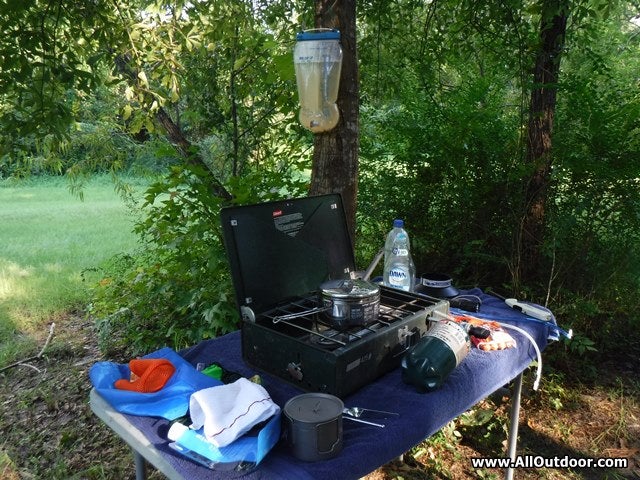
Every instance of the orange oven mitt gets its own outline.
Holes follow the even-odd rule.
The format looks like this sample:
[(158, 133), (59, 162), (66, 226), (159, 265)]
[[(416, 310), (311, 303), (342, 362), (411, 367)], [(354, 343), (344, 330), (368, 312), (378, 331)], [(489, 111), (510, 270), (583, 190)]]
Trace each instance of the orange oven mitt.
[(131, 373), (130, 379), (120, 379), (115, 381), (114, 386), (118, 389), (144, 393), (151, 393), (156, 392), (163, 388), (175, 371), (174, 365), (168, 359), (141, 359), (130, 360), (129, 365)]

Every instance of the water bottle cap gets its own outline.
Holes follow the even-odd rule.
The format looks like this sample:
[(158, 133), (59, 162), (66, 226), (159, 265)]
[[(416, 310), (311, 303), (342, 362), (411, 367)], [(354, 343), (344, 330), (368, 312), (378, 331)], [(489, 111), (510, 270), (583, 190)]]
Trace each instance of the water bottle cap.
[(393, 227), (396, 228), (403, 228), (404, 226), (404, 221), (401, 219), (395, 219), (393, 222)]
[(296, 38), (297, 41), (304, 41), (327, 40), (340, 40), (340, 31), (335, 29), (317, 28), (319, 29), (313, 29), (307, 30), (297, 33)]

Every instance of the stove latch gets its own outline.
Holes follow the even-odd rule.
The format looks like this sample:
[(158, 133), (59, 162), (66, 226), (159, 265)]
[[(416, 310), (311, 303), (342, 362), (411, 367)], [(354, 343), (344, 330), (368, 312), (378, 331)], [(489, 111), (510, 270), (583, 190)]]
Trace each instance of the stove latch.
[(398, 336), (398, 343), (408, 348), (408, 344), (407, 337), (410, 337), (412, 334), (409, 330), (408, 326), (406, 325), (400, 328), (399, 328), (397, 332)]
[(303, 379), (303, 373), (301, 368), (301, 364), (292, 362), (290, 362), (287, 366), (287, 371), (292, 378), (298, 381), (302, 381)]

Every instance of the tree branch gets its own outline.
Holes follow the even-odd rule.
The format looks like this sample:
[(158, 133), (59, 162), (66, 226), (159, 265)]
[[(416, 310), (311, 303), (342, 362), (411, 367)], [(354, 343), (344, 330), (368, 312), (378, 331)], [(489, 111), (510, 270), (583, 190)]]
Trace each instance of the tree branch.
[(21, 365), (29, 366), (30, 368), (34, 368), (39, 371), (38, 369), (30, 365), (25, 365), (25, 361), (26, 362), (34, 360), (41, 358), (44, 354), (53, 336), (55, 325), (55, 323), (51, 323), (49, 334), (42, 348), (38, 354), (34, 356), (24, 359), (18, 361), (14, 363), (4, 367), (0, 369), (0, 373), (11, 368)]
[[(210, 185), (212, 194), (225, 200), (231, 200), (232, 196), (225, 188), (218, 179), (214, 177), (208, 166), (197, 152), (195, 148), (191, 143), (184, 135), (179, 127), (171, 118), (164, 108), (160, 107), (154, 113), (155, 119), (164, 129), (168, 138), (176, 147), (188, 164), (203, 167), (207, 172), (211, 173), (212, 184)], [(130, 81), (136, 82), (138, 77), (137, 74), (131, 67), (128, 56), (123, 54), (116, 56), (115, 63), (118, 71)]]

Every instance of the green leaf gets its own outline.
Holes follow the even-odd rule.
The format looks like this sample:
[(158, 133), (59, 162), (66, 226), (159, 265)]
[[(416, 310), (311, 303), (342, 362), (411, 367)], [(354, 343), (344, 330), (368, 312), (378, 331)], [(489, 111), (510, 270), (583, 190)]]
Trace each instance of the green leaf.
[(247, 62), (247, 57), (240, 57), (235, 60), (233, 67), (234, 70), (240, 70)]
[(141, 84), (144, 88), (148, 88), (149, 86), (148, 80), (146, 75), (144, 71), (143, 72), (142, 70), (138, 72), (137, 76), (141, 83)]
[(128, 104), (123, 107), (123, 118), (124, 120), (128, 120), (131, 116), (133, 110), (131, 106)]

